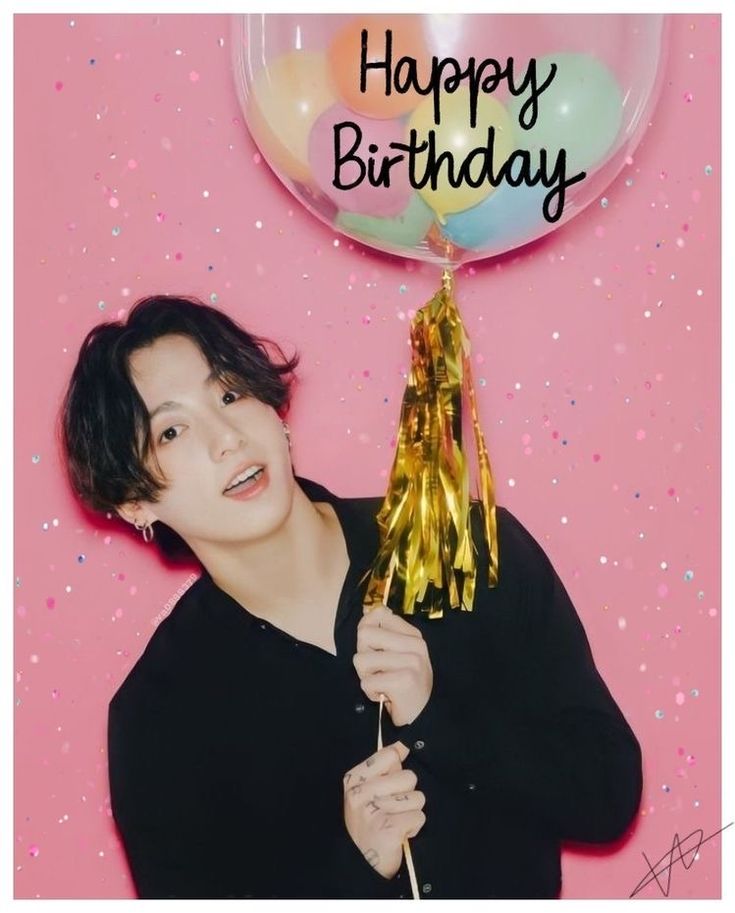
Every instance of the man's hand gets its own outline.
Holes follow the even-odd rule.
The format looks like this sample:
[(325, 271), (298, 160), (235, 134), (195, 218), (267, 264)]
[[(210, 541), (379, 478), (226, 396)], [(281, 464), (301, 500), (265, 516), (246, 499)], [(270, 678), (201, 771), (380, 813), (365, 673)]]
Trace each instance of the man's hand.
[(415, 836), (425, 823), (426, 816), (423, 810), (426, 795), (416, 789), (417, 777), (413, 771), (401, 767), (409, 752), (405, 746), (399, 741), (381, 749), (349, 771), (343, 776), (345, 825), (353, 841), (363, 854), (365, 860), (385, 878), (393, 878), (401, 866), (403, 839)]
[(360, 679), (363, 692), (372, 700), (379, 700), (381, 692), (386, 696), (385, 707), (395, 725), (404, 725), (413, 721), (428, 702), (433, 685), (433, 672), (426, 643), (419, 630), (384, 606), (365, 611), (357, 629), (357, 651), (353, 658), (353, 663)]

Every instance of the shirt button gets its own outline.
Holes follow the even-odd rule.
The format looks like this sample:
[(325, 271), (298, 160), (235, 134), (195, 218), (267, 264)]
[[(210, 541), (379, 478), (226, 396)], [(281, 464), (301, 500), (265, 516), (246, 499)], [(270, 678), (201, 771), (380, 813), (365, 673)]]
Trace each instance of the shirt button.
[(471, 791), (473, 791), (476, 789), (476, 785), (473, 783), (469, 783), (468, 785), (468, 789)]
[(422, 740), (417, 740), (414, 744), (414, 748), (418, 750), (422, 749), (426, 743)]
[(424, 894), (429, 894), (432, 890), (432, 886), (430, 883), (426, 883), (422, 885), (422, 890)]
[(365, 708), (365, 707), (364, 703), (360, 702), (359, 702), (355, 704), (354, 708), (355, 712), (360, 713), (364, 712)]
[(264, 623), (260, 623), (260, 628), (263, 630), (265, 630), (266, 626), (266, 624)]

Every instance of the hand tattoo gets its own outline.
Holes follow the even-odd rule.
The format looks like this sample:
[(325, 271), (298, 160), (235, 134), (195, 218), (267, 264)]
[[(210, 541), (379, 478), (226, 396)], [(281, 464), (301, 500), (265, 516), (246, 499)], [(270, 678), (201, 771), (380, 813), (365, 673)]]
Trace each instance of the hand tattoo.
[(366, 765), (367, 767), (371, 767), (373, 765), (375, 761), (375, 757), (371, 755), (366, 761)]
[(376, 802), (375, 797), (368, 802), (366, 807), (371, 808), (373, 814), (380, 811), (380, 809)]
[(364, 853), (364, 857), (371, 867), (376, 868), (379, 862), (380, 857), (376, 850), (371, 848)]

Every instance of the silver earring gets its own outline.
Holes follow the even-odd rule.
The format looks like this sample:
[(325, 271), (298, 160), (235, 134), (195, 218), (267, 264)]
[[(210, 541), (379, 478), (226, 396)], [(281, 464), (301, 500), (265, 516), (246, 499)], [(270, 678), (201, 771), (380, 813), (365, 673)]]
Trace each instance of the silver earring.
[(289, 448), (291, 447), (290, 429), (286, 422), (282, 422), (282, 426), (286, 437), (288, 442)]
[(154, 532), (152, 526), (149, 522), (139, 526), (137, 522), (135, 522), (134, 525), (137, 531), (142, 531), (142, 536), (145, 543), (150, 543), (154, 537)]

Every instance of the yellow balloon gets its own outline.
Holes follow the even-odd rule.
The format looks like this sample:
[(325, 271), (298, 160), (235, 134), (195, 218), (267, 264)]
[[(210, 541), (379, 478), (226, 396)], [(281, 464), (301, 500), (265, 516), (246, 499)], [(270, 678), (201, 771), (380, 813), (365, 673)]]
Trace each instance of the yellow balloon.
[[(416, 146), (430, 140), (430, 131), (434, 131), (435, 160), (444, 152), (450, 153), (453, 160), (453, 170), (456, 180), (464, 161), (475, 148), (487, 148), (488, 128), (492, 126), (495, 130), (492, 166), (495, 175), (514, 149), (514, 129), (512, 119), (504, 106), (494, 98), (480, 95), (477, 100), (476, 126), (470, 127), (470, 92), (464, 87), (460, 87), (451, 94), (442, 92), (440, 96), (440, 124), (434, 124), (434, 106), (432, 96), (427, 96), (415, 110), (406, 125), (407, 141), (413, 128), (417, 131)], [(437, 174), (437, 189), (433, 190), (429, 181), (417, 191), (436, 214), (441, 223), (446, 214), (470, 209), (496, 190), (486, 179), (475, 188), (463, 180), (457, 188), (450, 184), (448, 166), (452, 161), (443, 160)], [(471, 160), (466, 171), (473, 180), (478, 180), (487, 156), (477, 154)], [(429, 147), (416, 156), (415, 177), (421, 179), (429, 162)]]
[(253, 91), (248, 103), (249, 125), (262, 152), (271, 165), (293, 180), (309, 182), (311, 175), (308, 157), (308, 139), (312, 125), (322, 112), (336, 102), (335, 90), (328, 69), (326, 57), (323, 53), (299, 50), (279, 56), (257, 74), (253, 83)]

